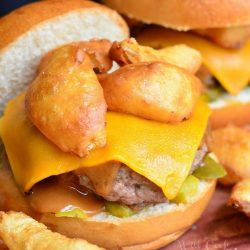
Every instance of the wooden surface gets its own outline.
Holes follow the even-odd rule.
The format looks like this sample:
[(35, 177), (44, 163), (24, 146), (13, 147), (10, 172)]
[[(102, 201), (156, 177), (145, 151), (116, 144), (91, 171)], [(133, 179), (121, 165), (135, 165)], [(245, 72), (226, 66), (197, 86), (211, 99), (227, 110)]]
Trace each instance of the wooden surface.
[(232, 208), (228, 207), (225, 205), (229, 195), (229, 189), (221, 187), (218, 188), (211, 201), (208, 207), (198, 222), (185, 234), (179, 239), (161, 250), (221, 250), (250, 250), (250, 219), (243, 214), (238, 212)]

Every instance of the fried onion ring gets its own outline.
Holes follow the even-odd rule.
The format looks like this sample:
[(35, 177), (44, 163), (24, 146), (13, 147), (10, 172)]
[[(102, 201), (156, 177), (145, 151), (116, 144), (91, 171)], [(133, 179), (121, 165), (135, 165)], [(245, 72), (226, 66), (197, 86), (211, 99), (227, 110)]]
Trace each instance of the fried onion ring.
[(164, 122), (179, 122), (190, 117), (201, 91), (201, 84), (198, 79), (188, 72), (170, 64), (162, 62), (141, 62), (143, 63), (129, 64), (124, 66), (110, 74), (108, 74), (99, 79), (103, 88), (105, 97), (109, 110), (132, 114), (144, 118)]
[(31, 84), (27, 92), (25, 100), (26, 108), (28, 116), (35, 125), (45, 136), (59, 147), (63, 152), (72, 152), (82, 157), (86, 156), (90, 150), (104, 146), (106, 142), (105, 122), (106, 116), (106, 103), (103, 95), (103, 91), (93, 70), (91, 62), (88, 55), (80, 48), (74, 45), (66, 45), (54, 51), (52, 56), (48, 63), (33, 82)]

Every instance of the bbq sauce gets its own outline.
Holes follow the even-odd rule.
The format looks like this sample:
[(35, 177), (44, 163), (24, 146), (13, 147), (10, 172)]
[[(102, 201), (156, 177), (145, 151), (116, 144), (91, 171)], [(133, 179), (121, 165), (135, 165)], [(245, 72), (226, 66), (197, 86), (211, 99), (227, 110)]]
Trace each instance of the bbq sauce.
[(86, 188), (78, 185), (78, 177), (70, 173), (58, 176), (54, 176), (47, 179), (36, 184), (32, 189), (30, 193), (27, 198), (31, 207), (36, 211), (40, 213), (56, 213), (61, 211), (65, 211), (74, 208), (79, 208), (89, 216), (96, 214), (104, 210), (104, 202), (94, 194)]
[(83, 212), (87, 214), (87, 216), (91, 216), (104, 210), (104, 203), (102, 199), (98, 197), (86, 188), (79, 185), (77, 176), (70, 173), (57, 176), (50, 177), (34, 185), (34, 187), (27, 193), (22, 193), (20, 189), (17, 187), (10, 168), (7, 163), (6, 159), (1, 163), (0, 170), (0, 211), (21, 211), (33, 217), (39, 217), (39, 214), (44, 213), (55, 213), (72, 208), (77, 207), (83, 210)]

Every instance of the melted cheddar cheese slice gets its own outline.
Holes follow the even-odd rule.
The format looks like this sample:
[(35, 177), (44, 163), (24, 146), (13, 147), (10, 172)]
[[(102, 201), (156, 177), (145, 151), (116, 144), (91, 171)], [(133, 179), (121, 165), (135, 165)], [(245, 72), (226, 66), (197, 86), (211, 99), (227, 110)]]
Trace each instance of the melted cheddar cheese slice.
[(183, 32), (179, 32), (166, 29), (159, 27), (151, 27), (153, 28), (146, 29), (137, 39), (140, 44), (150, 46), (156, 48), (160, 48), (174, 45), (179, 44), (185, 44), (201, 52), (203, 59), (203, 63), (208, 69), (211, 73), (221, 84), (228, 92), (234, 95), (238, 94), (250, 81), (250, 41), (241, 49), (234, 50), (225, 49), (213, 43), (206, 39), (189, 33)]
[(5, 113), (0, 122), (0, 134), (4, 143), (13, 173), (17, 182), (24, 191), (28, 190), (36, 183), (50, 176), (65, 173), (83, 167), (92, 167), (110, 161), (118, 161), (125, 164), (136, 172), (144, 176), (160, 187), (169, 199), (174, 198), (189, 173), (194, 157), (205, 132), (210, 111), (207, 105), (200, 101), (196, 107), (192, 117), (188, 120), (175, 125), (156, 122), (143, 119), (134, 116), (118, 113), (109, 112), (107, 115), (107, 145), (103, 148), (97, 149), (91, 152), (87, 158), (79, 158), (78, 156), (62, 152), (36, 129), (27, 118), (25, 114), (24, 103), (24, 95), (21, 95), (8, 103)]

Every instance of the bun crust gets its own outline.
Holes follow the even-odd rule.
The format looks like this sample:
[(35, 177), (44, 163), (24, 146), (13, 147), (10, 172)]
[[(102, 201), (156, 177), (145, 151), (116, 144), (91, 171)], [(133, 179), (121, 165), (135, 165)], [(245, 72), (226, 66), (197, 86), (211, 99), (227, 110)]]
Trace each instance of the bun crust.
[(133, 246), (122, 247), (122, 250), (147, 250), (158, 249), (169, 244), (170, 243), (174, 241), (183, 235), (189, 228), (186, 229), (182, 230), (181, 230), (177, 232), (163, 236), (153, 241), (147, 243), (135, 245)]
[(173, 1), (165, 0), (160, 1), (152, 0), (135, 1), (133, 0), (105, 0), (104, 2), (110, 7), (115, 9), (123, 14), (127, 15), (128, 17), (143, 21), (143, 22), (161, 25), (165, 27), (172, 28), (178, 30), (200, 29), (213, 28), (218, 28), (234, 26), (249, 25), (250, 23), (250, 1), (240, 0), (220, 0), (222, 1), (214, 0), (177, 0)]
[(0, 114), (2, 111), (7, 101), (13, 97), (21, 93), (30, 82), (34, 79), (38, 65), (42, 56), (51, 50), (63, 44), (96, 38), (105, 38), (112, 41), (117, 40), (122, 40), (128, 37), (129, 33), (128, 28), (125, 22), (117, 12), (106, 7), (89, 1), (79, 0), (51, 0), (49, 1), (39, 1), (25, 6), (16, 10), (0, 19)]
[(157, 249), (173, 241), (182, 235), (200, 216), (206, 207), (214, 191), (215, 187), (216, 181), (206, 182), (205, 186), (199, 195), (193, 203), (183, 204), (179, 205), (174, 208), (161, 211), (151, 214), (145, 211), (142, 216), (132, 216), (134, 217), (120, 219), (112, 216), (108, 217), (95, 217), (88, 220), (82, 220), (71, 218), (61, 217), (57, 218), (52, 214), (44, 214), (40, 221), (45, 224), (54, 231), (56, 231), (69, 237), (78, 238), (83, 238), (92, 243), (108, 249), (141, 250)]
[(128, 34), (128, 29), (124, 21), (118, 14), (106, 7), (89, 1), (83, 0), (53, 0), (49, 1), (41, 1), (34, 3), (29, 4), (15, 10), (9, 14), (0, 19), (0, 50), (7, 46), (12, 42), (22, 35), (31, 30), (36, 25), (53, 18), (58, 17), (65, 14), (75, 10), (82, 11), (91, 11), (91, 10), (99, 12), (100, 11), (105, 12), (113, 18), (115, 22), (119, 25), (124, 34)]

